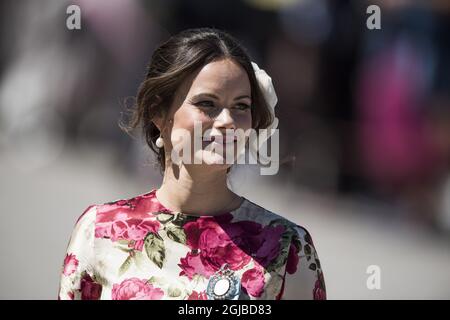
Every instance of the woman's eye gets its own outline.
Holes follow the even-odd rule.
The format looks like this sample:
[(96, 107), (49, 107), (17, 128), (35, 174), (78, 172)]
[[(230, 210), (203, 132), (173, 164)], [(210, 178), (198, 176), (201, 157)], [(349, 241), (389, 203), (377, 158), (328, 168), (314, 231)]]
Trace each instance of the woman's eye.
[(240, 110), (246, 110), (251, 108), (251, 106), (247, 104), (242, 103), (237, 105)]
[(195, 104), (198, 105), (202, 107), (214, 107), (214, 103), (211, 101), (201, 101)]

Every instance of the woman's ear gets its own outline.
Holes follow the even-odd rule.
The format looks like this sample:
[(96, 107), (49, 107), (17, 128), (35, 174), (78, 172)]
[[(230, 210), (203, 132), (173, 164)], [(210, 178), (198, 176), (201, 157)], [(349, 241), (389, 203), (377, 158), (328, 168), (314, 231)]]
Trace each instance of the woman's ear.
[(161, 131), (162, 125), (163, 127), (164, 116), (161, 108), (158, 108), (158, 105), (162, 102), (162, 98), (158, 95), (156, 95), (154, 100), (151, 104), (151, 108), (156, 108), (157, 112), (156, 112), (151, 120), (160, 131)]
[(160, 132), (161, 130), (163, 121), (162, 117), (158, 114), (155, 114), (155, 115), (151, 121), (152, 121), (159, 130)]

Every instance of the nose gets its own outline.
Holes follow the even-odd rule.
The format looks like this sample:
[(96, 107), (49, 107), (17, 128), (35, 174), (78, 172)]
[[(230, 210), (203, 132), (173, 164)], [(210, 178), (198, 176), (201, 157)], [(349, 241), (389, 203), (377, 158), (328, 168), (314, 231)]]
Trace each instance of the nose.
[(227, 108), (223, 108), (219, 115), (215, 119), (218, 124), (219, 127), (235, 129), (235, 124), (234, 119), (231, 115), (230, 110)]

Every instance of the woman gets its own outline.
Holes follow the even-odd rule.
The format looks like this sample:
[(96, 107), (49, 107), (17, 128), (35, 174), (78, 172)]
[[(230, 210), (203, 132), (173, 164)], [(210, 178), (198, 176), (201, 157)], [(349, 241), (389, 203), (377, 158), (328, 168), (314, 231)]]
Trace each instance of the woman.
[[(319, 260), (309, 234), (304, 228), (232, 192), (227, 186), (227, 176), (232, 164), (225, 158), (232, 153), (234, 162), (248, 141), (248, 137), (232, 133), (271, 127), (275, 121), (273, 110), (276, 98), (270, 79), (265, 72), (252, 63), (243, 48), (227, 33), (213, 29), (202, 28), (187, 30), (169, 39), (154, 52), (145, 80), (141, 84), (129, 129), (141, 126), (148, 145), (156, 153), (164, 175), (161, 187), (132, 198), (88, 207), (78, 220), (69, 243), (62, 273), (59, 294), (59, 299), (325, 299), (325, 286)], [(200, 148), (193, 148), (194, 141), (200, 131)], [(282, 295), (286, 292), (295, 292), (292, 296)]]

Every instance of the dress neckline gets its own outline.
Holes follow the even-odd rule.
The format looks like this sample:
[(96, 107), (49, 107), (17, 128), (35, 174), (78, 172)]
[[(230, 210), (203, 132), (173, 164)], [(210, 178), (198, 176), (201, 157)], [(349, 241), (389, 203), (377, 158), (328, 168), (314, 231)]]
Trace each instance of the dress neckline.
[(241, 201), (239, 206), (235, 209), (222, 212), (218, 213), (219, 214), (209, 215), (203, 214), (197, 215), (193, 214), (185, 213), (179, 211), (175, 211), (165, 207), (159, 200), (156, 195), (157, 188), (154, 188), (148, 193), (152, 198), (158, 205), (160, 209), (168, 213), (175, 214), (180, 214), (186, 216), (198, 218), (202, 218), (209, 217), (213, 218), (223, 216), (229, 214), (233, 214), (238, 211), (242, 209), (246, 204), (249, 200), (241, 195)]

